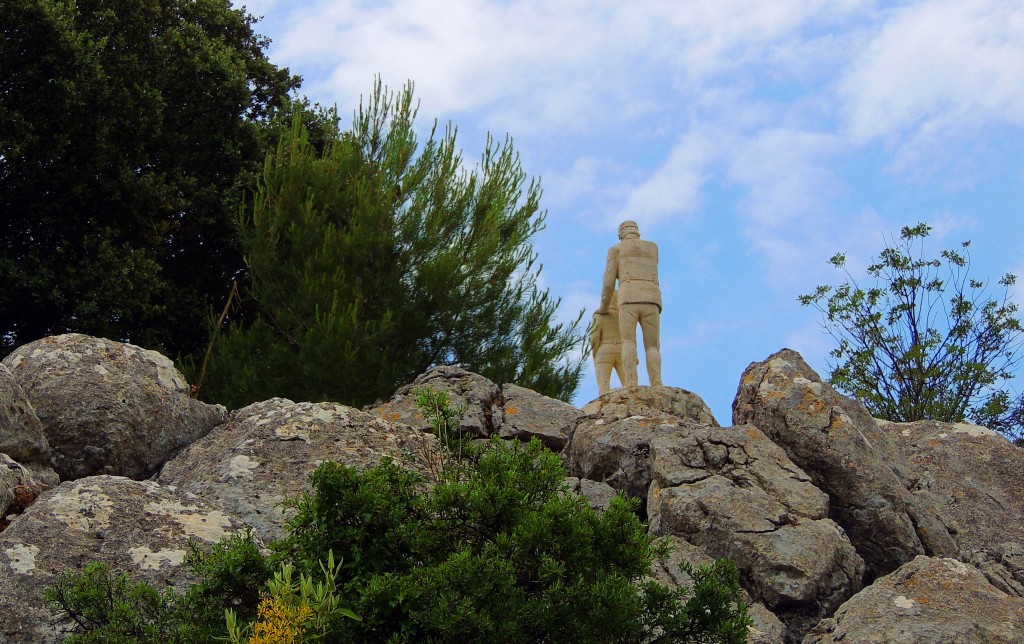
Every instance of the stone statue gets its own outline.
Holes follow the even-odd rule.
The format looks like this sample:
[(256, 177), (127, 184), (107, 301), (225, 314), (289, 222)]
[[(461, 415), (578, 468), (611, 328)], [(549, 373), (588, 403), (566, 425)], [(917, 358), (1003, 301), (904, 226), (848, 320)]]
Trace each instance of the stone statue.
[[(622, 341), (619, 323), (619, 314), (616, 294), (614, 290), (609, 301), (607, 313), (594, 312), (590, 333), (590, 339), (598, 387), (598, 396), (610, 392), (611, 373), (614, 370), (621, 384), (625, 382), (625, 377), (622, 367)], [(634, 362), (634, 371), (637, 366)]]
[(636, 386), (638, 382), (637, 365), (636, 326), (640, 325), (644, 344), (648, 377), (652, 386), (662, 385), (660, 346), (660, 315), (662, 307), (660, 287), (658, 280), (658, 246), (652, 242), (641, 240), (637, 223), (633, 221), (626, 221), (619, 225), (618, 235), (620, 242), (609, 249), (602, 287), (601, 302), (597, 314), (608, 314), (617, 281), (618, 285), (618, 317), (622, 342), (621, 359), (624, 386)]

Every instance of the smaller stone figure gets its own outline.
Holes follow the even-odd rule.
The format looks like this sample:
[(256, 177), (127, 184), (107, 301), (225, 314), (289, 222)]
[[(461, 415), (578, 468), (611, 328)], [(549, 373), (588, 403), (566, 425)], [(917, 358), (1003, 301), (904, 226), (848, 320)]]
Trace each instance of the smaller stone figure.
[(622, 343), (619, 322), (619, 316), (616, 293), (612, 292), (607, 313), (596, 312), (593, 316), (590, 332), (590, 339), (598, 387), (598, 396), (610, 392), (611, 375), (613, 368), (620, 383), (624, 383), (624, 375), (622, 367), (622, 355), (621, 351)]

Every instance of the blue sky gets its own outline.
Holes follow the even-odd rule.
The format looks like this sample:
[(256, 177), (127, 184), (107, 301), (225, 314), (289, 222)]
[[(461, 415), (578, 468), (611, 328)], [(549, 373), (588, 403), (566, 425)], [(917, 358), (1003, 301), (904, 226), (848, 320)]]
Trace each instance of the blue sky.
[[(418, 126), (426, 132), (433, 120), (456, 123), (466, 160), (478, 159), (488, 133), (512, 136), (526, 172), (542, 179), (548, 226), (535, 240), (545, 286), (562, 300), (563, 318), (596, 308), (606, 252), (622, 219), (636, 219), (644, 237), (660, 244), (663, 297), (662, 344), (665, 384), (692, 390), (706, 401), (721, 424), (731, 424), (731, 405), (743, 368), (783, 347), (795, 348), (824, 376), (831, 340), (821, 332), (817, 312), (799, 307), (796, 296), (843, 277), (825, 263), (836, 251), (845, 251), (856, 275), (902, 226), (925, 220), (935, 228), (927, 244), (933, 253), (971, 239), (974, 277), (994, 282), (1006, 272), (1024, 273), (1024, 2), (973, 0), (874, 2), (866, 0), (515, 1), (463, 0), (319, 1), (255, 0), (246, 10), (263, 18), (256, 30), (273, 39), (268, 56), (304, 78), (302, 93), (349, 116), (378, 75), (393, 89), (412, 79), (420, 106)], [(575, 402), (581, 406), (597, 395), (590, 367)]]

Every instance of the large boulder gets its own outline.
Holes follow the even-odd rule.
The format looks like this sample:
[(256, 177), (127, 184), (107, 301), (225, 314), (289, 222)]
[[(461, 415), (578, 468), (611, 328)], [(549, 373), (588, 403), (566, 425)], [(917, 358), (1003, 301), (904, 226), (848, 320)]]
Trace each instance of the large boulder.
[(635, 386), (615, 389), (588, 403), (582, 410), (588, 414), (596, 414), (607, 420), (627, 418), (631, 416), (653, 417), (661, 415), (690, 420), (697, 424), (715, 427), (719, 424), (704, 401), (697, 395), (685, 389), (665, 386)]
[(195, 581), (182, 564), (190, 539), (204, 548), (242, 529), (241, 523), (195, 498), (173, 492), (150, 481), (136, 481), (122, 477), (96, 476), (67, 482), (43, 494), (0, 535), (0, 641), (36, 644), (61, 641), (60, 633), (67, 623), (55, 624), (43, 601), (43, 590), (54, 583), (61, 572), (80, 570), (87, 562), (104, 561), (116, 573), (127, 572), (160, 588), (169, 586), (181, 591)]
[(371, 409), (376, 414), (386, 421), (403, 423), (427, 433), (433, 429), (416, 404), (417, 394), (420, 389), (428, 387), (447, 392), (453, 407), (466, 406), (460, 421), (460, 433), (477, 438), (488, 438), (492, 436), (527, 441), (535, 437), (552, 450), (560, 451), (577, 420), (584, 415), (580, 410), (568, 404), (514, 384), (497, 385), (485, 377), (456, 366), (441, 366), (433, 368), (417, 377), (414, 382), (398, 389), (390, 400)]
[(652, 443), (651, 464), (652, 483), (647, 500), (651, 533), (677, 535), (714, 557), (730, 557), (738, 567), (743, 585), (754, 601), (762, 602), (785, 623), (792, 637), (803, 634), (861, 588), (864, 564), (841, 529), (829, 517), (828, 497), (811, 483), (809, 477), (791, 462), (785, 453), (755, 427), (699, 428), (680, 426), (673, 439)]
[(752, 423), (783, 448), (791, 459), (806, 472), (817, 487), (828, 493), (831, 500), (831, 516), (846, 532), (866, 563), (869, 580), (891, 571), (920, 554), (957, 557), (959, 553), (954, 522), (939, 511), (937, 500), (928, 490), (909, 491), (912, 482), (900, 476), (906, 468), (897, 450), (863, 405), (840, 395), (819, 377), (794, 350), (784, 349), (762, 362), (752, 363), (743, 374), (733, 406), (733, 423)]
[(296, 403), (285, 399), (275, 398), (253, 404), (233, 413), (230, 421), (191, 445), (166, 464), (157, 479), (162, 484), (199, 496), (252, 526), (258, 535), (269, 541), (285, 537), (284, 524), (291, 515), (280, 506), (283, 501), (311, 491), (309, 477), (323, 461), (330, 460), (365, 470), (388, 457), (405, 467), (427, 474), (435, 460), (438, 443), (434, 436), (405, 426), (384, 421), (377, 415), (334, 403)]
[(460, 429), (463, 434), (483, 438), (489, 437), (500, 430), (503, 418), (501, 390), (499, 386), (482, 376), (456, 366), (442, 366), (433, 368), (417, 377), (413, 382), (398, 389), (388, 401), (370, 410), (384, 420), (395, 423), (402, 423), (425, 432), (431, 432), (433, 428), (416, 405), (418, 391), (426, 386), (447, 392), (453, 407), (466, 406), (460, 421)]
[(919, 556), (892, 573), (879, 579), (841, 606), (833, 617), (823, 620), (804, 639), (805, 644), (819, 643), (850, 642), (981, 643), (1018, 643), (1024, 641), (1024, 599), (1008, 595), (995, 587), (974, 567), (953, 559)]
[(568, 475), (606, 483), (615, 489), (646, 503), (648, 490), (653, 479), (652, 468), (652, 459), (658, 455), (671, 453), (671, 447), (677, 439), (679, 421), (665, 415), (652, 418), (636, 416), (610, 421), (597, 416), (584, 418), (574, 430), (562, 454), (563, 459)]
[(954, 424), (931, 421), (900, 423), (878, 421), (881, 428), (896, 446), (908, 465), (908, 473), (912, 473), (915, 488), (930, 490), (938, 499), (942, 510), (957, 523), (959, 541), (963, 550), (973, 550), (1011, 541), (1024, 543), (1024, 450), (1013, 444), (1002, 435), (983, 427), (962, 423)]
[(32, 463), (49, 467), (51, 460), (50, 448), (45, 436), (42, 424), (24, 392), (6, 365), (0, 362), (0, 453), (5, 453), (12, 459), (26, 465)]
[(96, 474), (109, 474), (141, 479), (149, 477), (174, 453), (226, 420), (226, 411), (222, 406), (206, 404), (189, 397), (189, 386), (170, 360), (156, 352), (128, 344), (77, 334), (66, 334), (42, 339), (19, 348), (2, 360), (20, 385), (42, 424), (53, 455), (53, 467), (64, 481)]
[[(630, 387), (613, 390), (588, 404), (585, 409), (590, 414), (578, 420), (562, 453), (569, 475), (608, 483), (614, 488), (645, 502), (652, 479), (652, 446), (672, 442), (680, 424), (690, 427), (718, 427), (717, 423), (706, 404), (696, 394), (679, 388), (659, 386), (655, 387)], [(669, 447), (659, 453), (671, 453)]]

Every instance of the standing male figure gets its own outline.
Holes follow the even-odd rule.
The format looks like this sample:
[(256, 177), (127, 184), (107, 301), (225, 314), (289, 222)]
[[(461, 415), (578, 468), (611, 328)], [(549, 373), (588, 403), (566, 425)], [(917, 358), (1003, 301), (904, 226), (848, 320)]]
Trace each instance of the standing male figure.
[(626, 221), (619, 225), (618, 235), (620, 242), (609, 249), (603, 281), (599, 314), (607, 314), (617, 281), (619, 286), (618, 291), (619, 325), (622, 339), (621, 362), (624, 377), (623, 386), (634, 386), (638, 384), (637, 364), (636, 327), (640, 325), (644, 344), (648, 377), (652, 386), (662, 385), (660, 346), (660, 315), (662, 308), (660, 286), (658, 280), (658, 247), (653, 242), (641, 240), (637, 223), (633, 221)]

